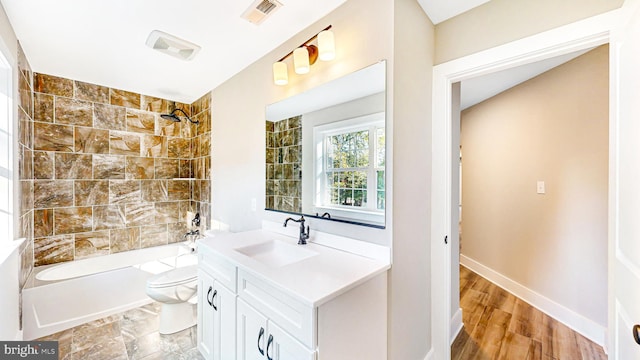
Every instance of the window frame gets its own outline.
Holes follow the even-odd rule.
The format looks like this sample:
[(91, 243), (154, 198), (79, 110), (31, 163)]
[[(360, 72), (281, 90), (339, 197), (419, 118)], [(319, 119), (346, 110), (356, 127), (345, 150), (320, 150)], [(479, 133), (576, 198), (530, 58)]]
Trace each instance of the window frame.
[(2, 144), (2, 148), (0, 152), (5, 153), (7, 157), (5, 161), (6, 167), (0, 161), (0, 178), (6, 183), (6, 187), (2, 187), (3, 194), (0, 194), (0, 199), (3, 203), (0, 206), (0, 213), (7, 218), (8, 226), (9, 236), (0, 241), (0, 245), (3, 243), (9, 243), (18, 237), (18, 229), (17, 229), (19, 209), (17, 204), (18, 164), (17, 155), (18, 147), (16, 139), (16, 134), (17, 128), (14, 114), (15, 96), (14, 86), (15, 82), (14, 75), (15, 71), (7, 50), (0, 41), (0, 130), (1, 136), (5, 136), (6, 144)]
[[(386, 165), (381, 167), (377, 166), (377, 129), (383, 129), (386, 137), (385, 111), (372, 114), (355, 117), (313, 127), (313, 144), (314, 174), (315, 178), (313, 206), (315, 211), (319, 213), (329, 212), (333, 216), (339, 216), (347, 213), (349, 218), (366, 221), (384, 221), (385, 209), (377, 209), (377, 171), (384, 170), (386, 182)], [(333, 204), (326, 202), (327, 186), (326, 182), (327, 170), (327, 137), (366, 129), (369, 133), (369, 164), (367, 168), (367, 207), (363, 208), (354, 206)], [(362, 168), (342, 168), (340, 172), (358, 171)], [(386, 138), (385, 140), (385, 154), (386, 152)], [(386, 185), (384, 190), (386, 199)]]

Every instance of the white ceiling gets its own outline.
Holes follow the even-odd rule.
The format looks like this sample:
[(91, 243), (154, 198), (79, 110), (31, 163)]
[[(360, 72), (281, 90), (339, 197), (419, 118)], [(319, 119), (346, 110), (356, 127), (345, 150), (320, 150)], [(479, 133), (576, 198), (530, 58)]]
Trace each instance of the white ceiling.
[[(72, 0), (0, 0), (34, 71), (40, 72), (189, 103), (225, 81), (346, 1), (342, 0), (280, 0), (285, 5), (258, 27), (239, 17), (254, 0), (184, 0), (179, 2), (171, 0), (112, 0), (107, 2)], [(462, 108), (467, 108), (581, 54), (571, 54), (563, 57), (462, 82)], [(193, 61), (185, 61), (171, 57), (148, 48), (144, 44), (149, 32), (158, 29), (200, 45), (202, 49)], [(432, 21), (438, 23), (489, 1), (485, 0), (417, 0)]]
[(304, 114), (371, 95), (383, 92), (386, 88), (386, 62), (382, 61), (375, 64), (350, 74), (321, 85), (307, 91), (288, 98), (266, 107), (266, 120), (277, 121), (298, 115)]
[[(284, 5), (258, 27), (239, 17), (254, 0), (120, 0), (98, 1), (66, 0), (0, 0), (34, 71), (65, 77), (189, 103), (220, 84), (342, 4), (346, 0), (281, 0)], [(145, 41), (152, 30), (161, 30), (201, 46), (201, 50), (192, 61), (184, 61), (153, 50), (145, 46)]]
[(519, 84), (535, 77), (549, 70), (573, 59), (591, 50), (587, 49), (525, 65), (470, 79), (461, 82), (461, 110), (468, 108), (494, 96)]
[[(0, 0), (34, 71), (40, 72), (189, 103), (228, 79), (346, 1), (342, 0), (280, 0), (284, 5), (258, 27), (239, 17), (254, 0), (121, 0), (99, 1), (65, 0)], [(192, 61), (183, 61), (152, 50), (143, 44), (152, 30), (160, 30), (199, 45), (203, 48)], [(418, 0), (430, 18), (436, 23), (489, 0)]]
[(433, 23), (437, 24), (446, 20), (490, 1), (491, 0), (417, 0), (420, 5)]

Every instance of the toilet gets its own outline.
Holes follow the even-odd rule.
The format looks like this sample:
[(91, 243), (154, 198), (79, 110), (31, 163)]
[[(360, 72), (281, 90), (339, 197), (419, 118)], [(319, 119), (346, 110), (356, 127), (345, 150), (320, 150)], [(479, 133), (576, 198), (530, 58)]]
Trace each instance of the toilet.
[(170, 270), (153, 276), (148, 279), (146, 285), (146, 294), (153, 299), (161, 303), (159, 334), (171, 334), (185, 329), (195, 325), (197, 321), (197, 306), (193, 303), (197, 292), (197, 265), (191, 265)]

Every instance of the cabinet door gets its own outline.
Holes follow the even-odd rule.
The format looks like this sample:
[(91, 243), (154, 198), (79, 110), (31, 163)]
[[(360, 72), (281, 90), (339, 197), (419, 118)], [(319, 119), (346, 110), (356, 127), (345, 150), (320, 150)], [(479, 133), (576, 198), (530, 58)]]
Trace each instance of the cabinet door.
[(212, 300), (213, 316), (213, 346), (214, 360), (236, 359), (236, 295), (216, 280), (214, 281)]
[(267, 319), (263, 315), (259, 313), (241, 299), (237, 299), (237, 306), (237, 359), (242, 360), (266, 360), (266, 347), (268, 334), (267, 331)]
[(266, 354), (268, 360), (315, 360), (315, 351), (312, 351), (302, 344), (271, 321), (269, 321), (268, 326), (269, 334), (267, 338), (267, 343)]
[(205, 272), (198, 270), (198, 285), (197, 322), (197, 333), (198, 349), (206, 360), (214, 360), (214, 310), (212, 304), (212, 300), (214, 289), (214, 281), (212, 277)]

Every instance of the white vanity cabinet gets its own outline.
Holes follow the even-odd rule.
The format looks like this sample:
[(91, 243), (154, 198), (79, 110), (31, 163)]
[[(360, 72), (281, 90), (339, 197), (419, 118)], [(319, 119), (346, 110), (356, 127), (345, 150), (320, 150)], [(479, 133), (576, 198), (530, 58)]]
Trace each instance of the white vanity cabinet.
[(295, 245), (296, 238), (288, 238), (269, 231), (253, 231), (205, 239), (199, 246), (199, 278), (198, 349), (207, 360), (351, 360), (355, 359), (382, 360), (387, 359), (387, 271), (390, 266), (387, 262), (312, 243), (304, 247), (305, 252), (312, 252), (313, 256), (285, 264), (268, 261), (247, 251), (247, 245), (250, 249), (292, 251), (287, 246), (273, 247), (273, 241), (289, 242)]
[(213, 347), (214, 337), (213, 333), (214, 327), (213, 323), (214, 317), (214, 311), (211, 300), (213, 290), (214, 280), (210, 275), (200, 269), (198, 272), (198, 285), (197, 322), (198, 322), (197, 327), (198, 349), (205, 359), (209, 360), (213, 360)]
[(238, 341), (238, 358), (242, 359), (289, 360), (287, 359), (311, 360), (315, 359), (315, 324), (316, 315), (313, 307), (302, 303), (297, 299), (282, 291), (260, 277), (246, 271), (238, 270), (238, 277), (237, 333)]
[(237, 348), (238, 359), (245, 360), (315, 360), (315, 352), (307, 348), (283, 330), (278, 327), (274, 322), (266, 317), (241, 299), (238, 299), (237, 306), (237, 338), (238, 350)]
[[(236, 268), (231, 264), (204, 250), (199, 253), (198, 290), (198, 322), (197, 333), (198, 349), (206, 360), (224, 360), (236, 358), (235, 334), (236, 312), (235, 278)], [(233, 291), (228, 288), (229, 284), (233, 284)]]

